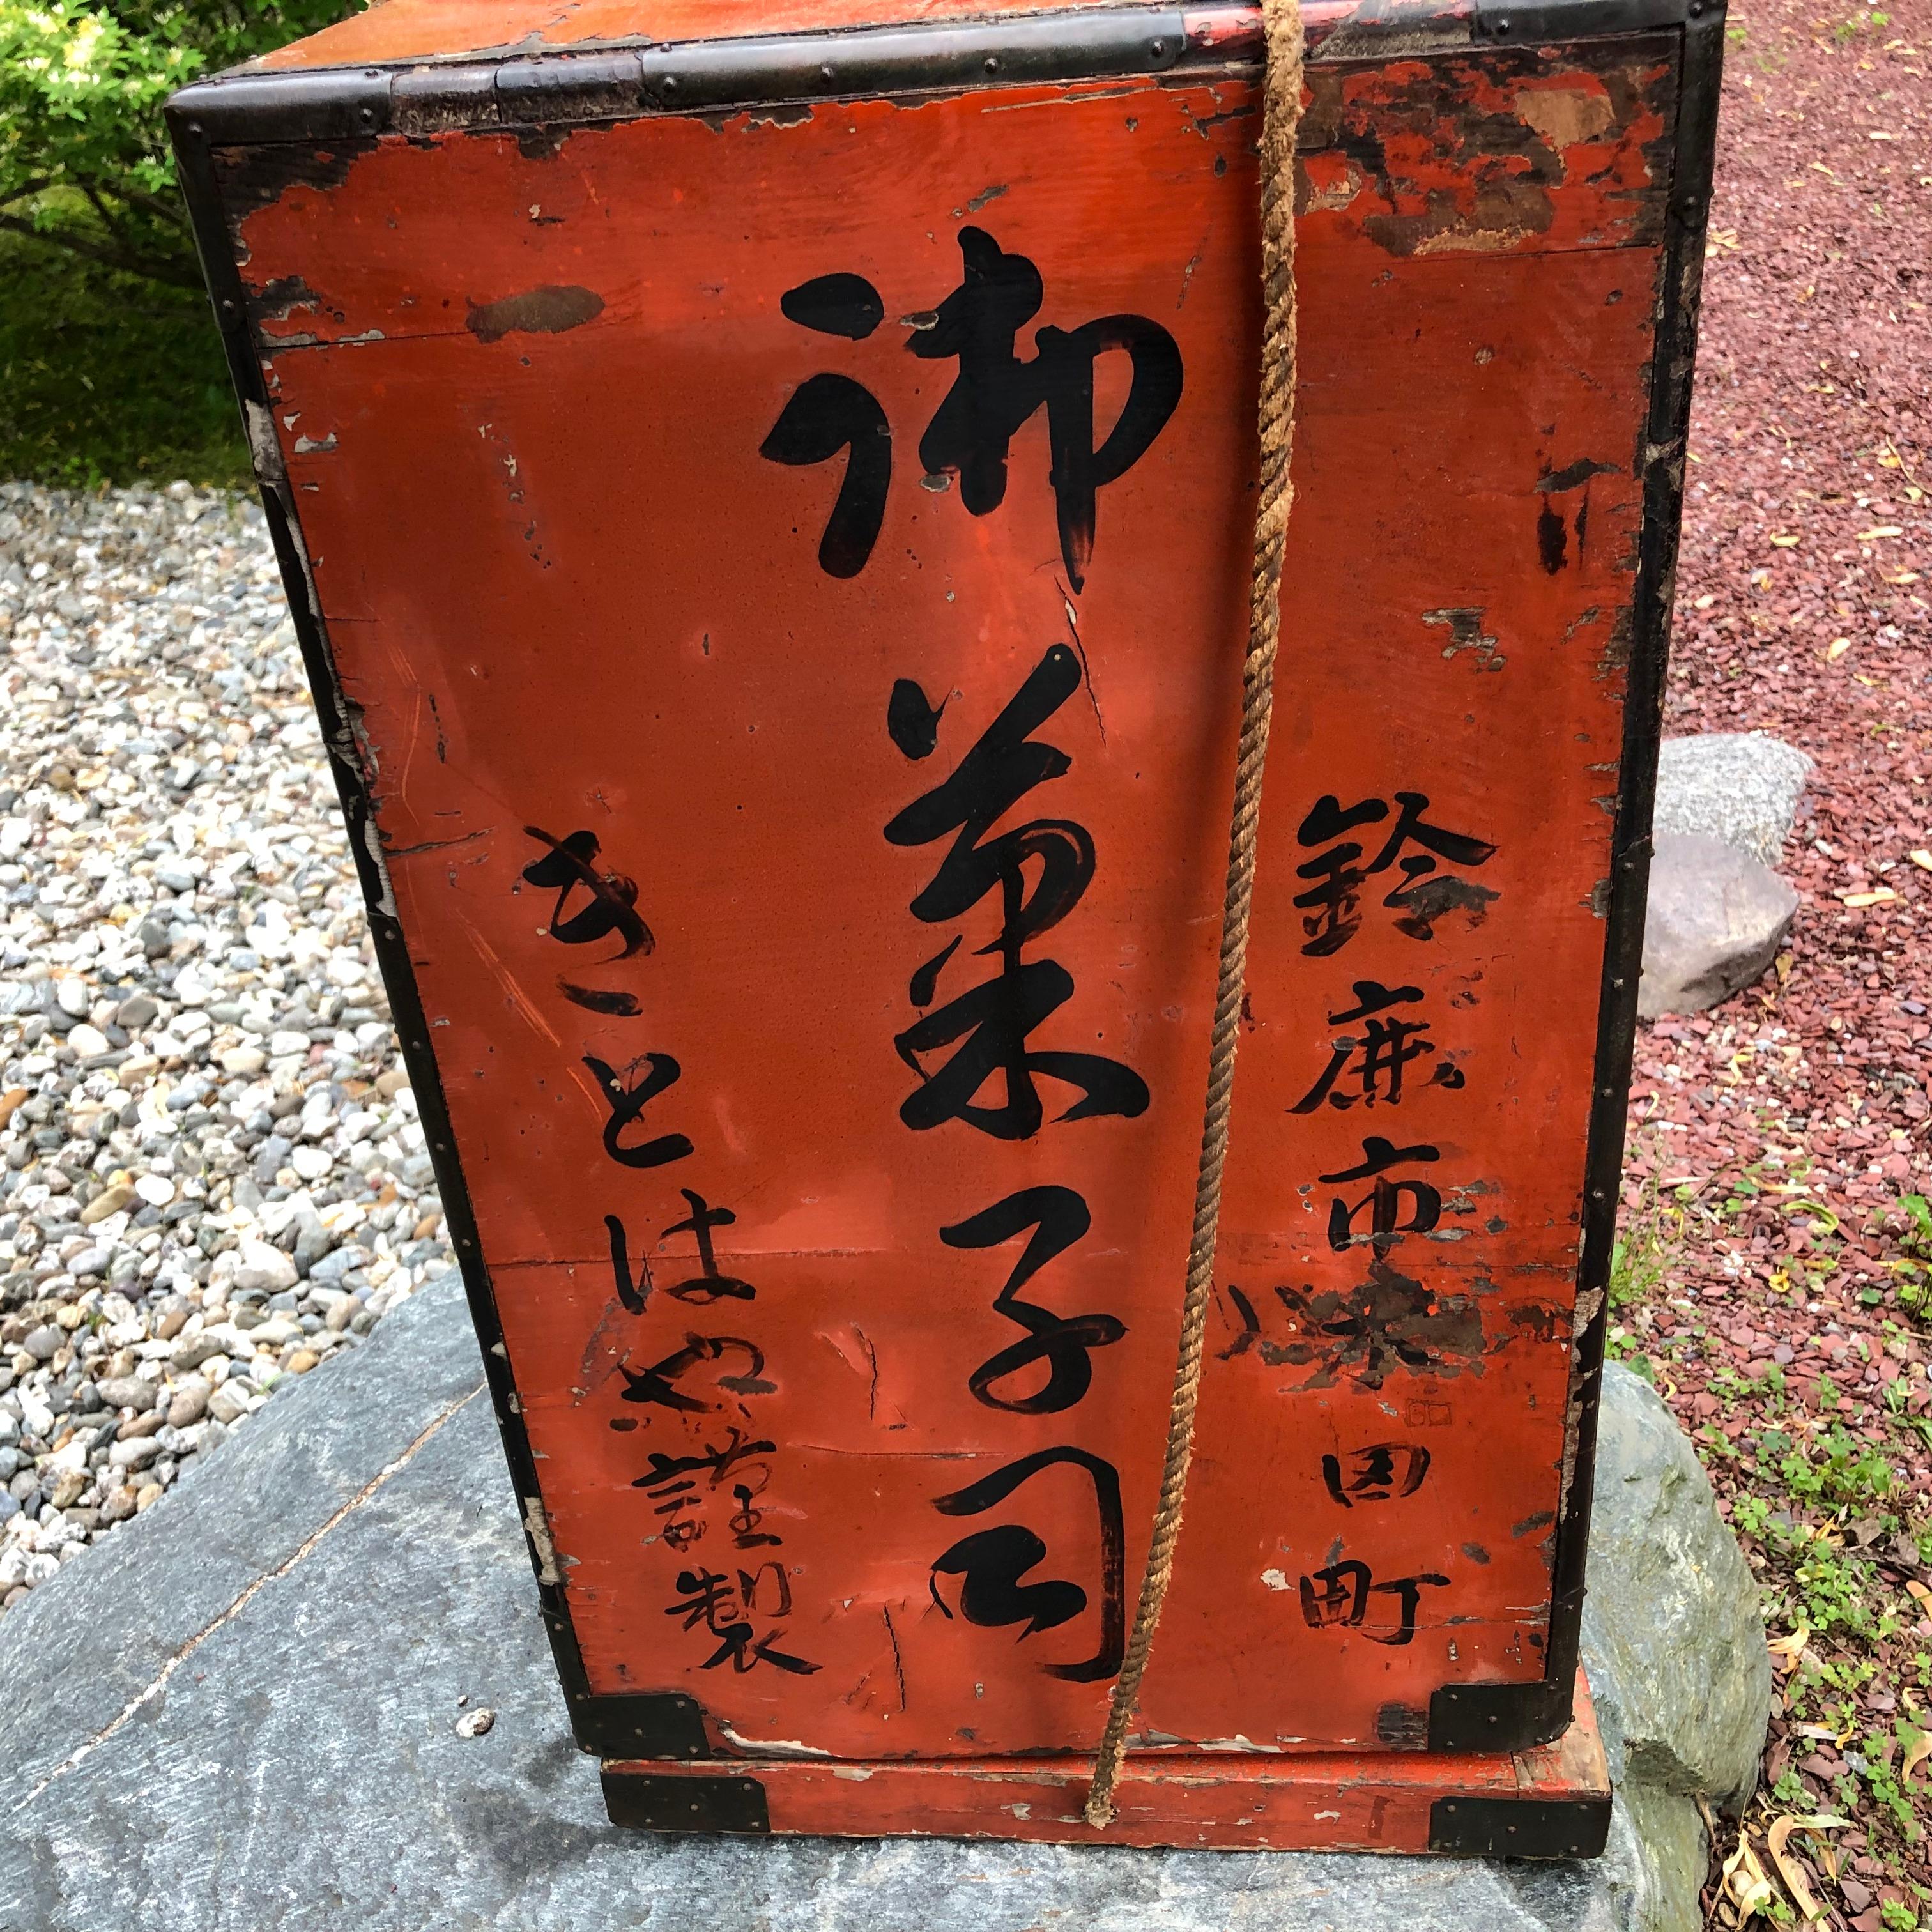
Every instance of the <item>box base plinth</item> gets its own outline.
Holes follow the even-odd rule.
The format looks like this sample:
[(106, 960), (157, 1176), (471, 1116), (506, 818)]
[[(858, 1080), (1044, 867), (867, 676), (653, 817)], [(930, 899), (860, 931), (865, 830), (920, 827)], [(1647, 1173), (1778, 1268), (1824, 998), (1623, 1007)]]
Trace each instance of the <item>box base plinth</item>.
[(1115, 1820), (1103, 1832), (1087, 1825), (1082, 1812), (1093, 1761), (1077, 1756), (868, 1762), (806, 1758), (674, 1762), (605, 1760), (602, 1786), (613, 1822), (655, 1831), (848, 1836), (915, 1835), (1200, 1849), (1351, 1851), (1552, 1858), (1595, 1857), (1606, 1844), (1612, 1807), (1607, 1766), (1586, 1684), (1580, 1671), (1572, 1725), (1554, 1742), (1518, 1754), (1140, 1752), (1130, 1754), (1117, 1788)]

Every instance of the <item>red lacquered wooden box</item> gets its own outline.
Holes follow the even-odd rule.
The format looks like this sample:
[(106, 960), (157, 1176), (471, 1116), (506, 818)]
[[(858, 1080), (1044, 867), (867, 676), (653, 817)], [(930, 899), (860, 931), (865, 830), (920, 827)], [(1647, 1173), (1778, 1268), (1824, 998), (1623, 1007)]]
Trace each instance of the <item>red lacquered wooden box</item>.
[[(1258, 235), (1256, 16), (1241, 7), (1084, 6), (1023, 13), (950, 0), (392, 0), (257, 67), (196, 86), (170, 112), (377, 938), (476, 1314), (548, 1624), (578, 1738), (604, 1760), (614, 1817), (660, 1828), (1092, 1838), (1078, 1804), (1124, 1641), (1156, 1489), (1200, 1131), (1252, 520)], [(1300, 252), (1298, 500), (1220, 1267), (1188, 1516), (1118, 1822), (1121, 1843), (1585, 1854), (1601, 1847), (1609, 1802), (1577, 1656), (1598, 1380), (1722, 22), (1708, 0), (1312, 0), (1298, 182)]]

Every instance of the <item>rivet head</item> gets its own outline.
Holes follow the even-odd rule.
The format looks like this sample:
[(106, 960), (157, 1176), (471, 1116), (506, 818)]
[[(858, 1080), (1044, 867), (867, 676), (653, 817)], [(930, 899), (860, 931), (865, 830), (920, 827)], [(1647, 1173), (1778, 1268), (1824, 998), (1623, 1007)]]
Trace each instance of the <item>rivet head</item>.
[(667, 94), (674, 93), (678, 88), (677, 78), (673, 75), (667, 75), (661, 82), (661, 91)]
[(1151, 56), (1156, 59), (1163, 58), (1166, 52), (1165, 41), (1156, 39), (1150, 44), (1150, 51)]
[(834, 80), (834, 70), (830, 64), (821, 65), (819, 74), (821, 82), (830, 84)]
[(985, 71), (990, 74), (996, 72), (999, 70), (1000, 63), (998, 57), (988, 56), (986, 59), (983, 64)]
[(1507, 16), (1498, 19), (1495, 24), (1494, 31), (1498, 35), (1506, 35), (1510, 30), (1511, 22)]

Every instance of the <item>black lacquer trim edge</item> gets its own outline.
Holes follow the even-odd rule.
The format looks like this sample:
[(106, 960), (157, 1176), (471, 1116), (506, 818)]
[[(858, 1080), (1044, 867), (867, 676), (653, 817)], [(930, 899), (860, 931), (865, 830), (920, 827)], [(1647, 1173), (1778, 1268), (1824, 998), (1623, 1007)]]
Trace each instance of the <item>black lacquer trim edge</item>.
[(1647, 416), (1639, 459), (1643, 501), (1594, 1082), (1584, 1178), (1582, 1252), (1577, 1279), (1578, 1306), (1589, 1318), (1576, 1337), (1570, 1394), (1569, 1486), (1556, 1528), (1551, 1616), (1544, 1679), (1525, 1685), (1443, 1686), (1431, 1702), (1431, 1749), (1522, 1750), (1550, 1741), (1568, 1725), (1580, 1648), (1601, 1382), (1644, 932), (1654, 806), (1705, 244), (1724, 46), (1724, 6), (1695, 0), (1684, 35), (1676, 133)]
[[(170, 118), (191, 136), (217, 146), (334, 140), (392, 134), (421, 136), (458, 129), (554, 126), (783, 104), (1255, 66), (1260, 33), (1236, 12), (1126, 5), (944, 23), (920, 23), (682, 43), (610, 42), (532, 56), (510, 53), (340, 68), (238, 70), (184, 88), (170, 102)], [(1565, 42), (1672, 27), (1721, 13), (1720, 0), (1478, 0), (1466, 10), (1390, 0), (1367, 0), (1352, 14), (1310, 29), (1310, 59), (1387, 58), (1396, 50)]]
[(1465, 1857), (1504, 1857), (1551, 1860), (1590, 1858), (1600, 1856), (1606, 1846), (1612, 1815), (1612, 1798), (1606, 1792), (1568, 1798), (1524, 1797), (1446, 1797), (1436, 1799), (1431, 1807), (1428, 1850), (1431, 1853)]
[(710, 1772), (682, 1775), (628, 1772), (605, 1766), (601, 1777), (608, 1816), (614, 1826), (659, 1832), (765, 1835), (771, 1831), (766, 1791), (758, 1780), (740, 1774)]
[(398, 920), (350, 705), (344, 695), (316, 601), (300, 523), (274, 435), (266, 380), (248, 333), (245, 294), (224, 217), (210, 144), (172, 112), (170, 128), (190, 221), (254, 460), (260, 496), (287, 596), (370, 923), (373, 940), (436, 1177), (447, 1227), (460, 1268), (539, 1592), (542, 1614), (578, 1742), (592, 1751), (608, 1733), (624, 1748), (637, 1735), (666, 1738), (666, 1755), (689, 1754), (690, 1725), (685, 1715), (640, 1730), (628, 1708), (616, 1714), (614, 1726), (599, 1714), (639, 1700), (592, 1696), (548, 1533), (534, 1457), (516, 1399), (491, 1281), (482, 1258), (474, 1216), (407, 945)]

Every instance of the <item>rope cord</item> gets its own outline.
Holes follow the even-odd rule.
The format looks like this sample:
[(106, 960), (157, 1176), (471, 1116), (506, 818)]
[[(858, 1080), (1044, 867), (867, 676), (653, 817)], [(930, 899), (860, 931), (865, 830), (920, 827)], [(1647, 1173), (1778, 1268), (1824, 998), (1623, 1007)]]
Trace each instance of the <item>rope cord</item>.
[(1301, 110), (1304, 41), (1298, 0), (1262, 0), (1265, 57), (1259, 178), (1264, 322), (1258, 382), (1259, 487), (1255, 530), (1249, 643), (1243, 668), (1243, 704), (1228, 850), (1218, 980), (1190, 1256), (1160, 1496), (1134, 1620), (1114, 1687), (1084, 1810), (1088, 1823), (1100, 1829), (1110, 1825), (1127, 1735), (1168, 1588), (1181, 1523), (1203, 1362), (1205, 1323), (1214, 1274), (1251, 910), (1261, 795), (1271, 722), (1285, 534), (1293, 495), (1289, 476), (1296, 374), (1297, 323), (1294, 254), (1294, 154)]

